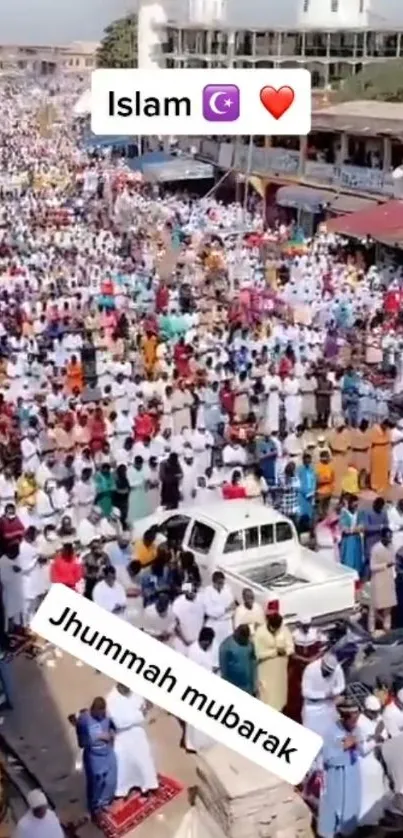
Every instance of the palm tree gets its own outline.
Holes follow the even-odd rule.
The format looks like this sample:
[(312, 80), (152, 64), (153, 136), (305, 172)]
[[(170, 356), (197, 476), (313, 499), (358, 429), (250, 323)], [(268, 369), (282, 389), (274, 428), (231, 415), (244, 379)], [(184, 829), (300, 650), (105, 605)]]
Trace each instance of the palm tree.
[(115, 21), (106, 28), (99, 48), (97, 54), (97, 66), (101, 68), (124, 68), (137, 67), (137, 15), (132, 14)]

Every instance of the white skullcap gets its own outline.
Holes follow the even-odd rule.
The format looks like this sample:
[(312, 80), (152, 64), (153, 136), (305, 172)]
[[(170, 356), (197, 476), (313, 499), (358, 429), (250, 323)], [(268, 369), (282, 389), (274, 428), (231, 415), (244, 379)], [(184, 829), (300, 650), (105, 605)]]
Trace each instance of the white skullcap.
[(403, 703), (403, 688), (401, 688), (397, 693), (397, 698), (399, 702)]
[(27, 798), (27, 802), (30, 809), (32, 810), (43, 807), (48, 805), (48, 801), (44, 793), (39, 789), (34, 789), (28, 793)]
[(365, 700), (364, 705), (366, 710), (367, 710), (375, 712), (379, 712), (382, 708), (381, 703), (378, 698), (374, 695), (369, 695)]
[(297, 622), (302, 625), (310, 625), (312, 622), (312, 617), (309, 615), (300, 614), (297, 618)]

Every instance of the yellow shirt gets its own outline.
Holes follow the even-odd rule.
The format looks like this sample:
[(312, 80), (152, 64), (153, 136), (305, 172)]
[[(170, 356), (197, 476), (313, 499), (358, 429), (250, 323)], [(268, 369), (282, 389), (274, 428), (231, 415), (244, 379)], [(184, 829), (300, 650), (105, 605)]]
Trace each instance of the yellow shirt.
[(157, 553), (157, 547), (153, 544), (149, 546), (145, 545), (142, 539), (136, 542), (134, 548), (134, 559), (140, 562), (142, 567), (146, 567), (152, 563), (156, 557)]
[(357, 495), (359, 492), (359, 488), (358, 471), (353, 467), (349, 467), (341, 482), (341, 489), (342, 493)]

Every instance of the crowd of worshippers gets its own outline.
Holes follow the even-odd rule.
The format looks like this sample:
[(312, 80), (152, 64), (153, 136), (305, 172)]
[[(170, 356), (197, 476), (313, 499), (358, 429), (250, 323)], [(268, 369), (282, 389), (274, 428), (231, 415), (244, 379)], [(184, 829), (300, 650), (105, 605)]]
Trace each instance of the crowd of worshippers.
[[(190, 408), (177, 408), (183, 414), (177, 427), (150, 427), (152, 418), (139, 402), (134, 419), (125, 404), (109, 413), (109, 404), (84, 406), (59, 393), (53, 394), (59, 401), (23, 417), (17, 405), (0, 397), (0, 428), (3, 436), (0, 478), (0, 575), (6, 624), (25, 625), (53, 581), (64, 581), (91, 597), (94, 585), (102, 579), (106, 564), (131, 566), (131, 575), (157, 557), (145, 550), (146, 560), (137, 555), (136, 522), (162, 508), (174, 510), (184, 505), (213, 503), (243, 498), (269, 504), (293, 520), (300, 534), (333, 559), (353, 568), (364, 581), (371, 577), (376, 612), (385, 611), (385, 628), (389, 627), (392, 607), (402, 611), (400, 552), (403, 545), (403, 503), (384, 501), (393, 479), (400, 480), (400, 446), (387, 422), (368, 427), (352, 428), (339, 418), (333, 431), (315, 437), (300, 427), (283, 435), (273, 432), (247, 438), (234, 434), (235, 425), (228, 414), (208, 431), (209, 413), (204, 404), (199, 408), (206, 419), (191, 422)], [(363, 484), (366, 501), (359, 508), (358, 495)], [(130, 378), (122, 386), (125, 399)], [(149, 433), (141, 433), (145, 424)]]
[[(340, 834), (353, 835), (358, 827), (371, 827), (383, 822), (388, 828), (401, 829), (403, 824), (401, 752), (403, 741), (403, 688), (378, 691), (368, 695), (360, 706), (349, 691), (340, 658), (326, 650), (330, 639), (313, 625), (309, 616), (301, 615), (294, 630), (289, 629), (276, 609), (269, 607), (265, 613), (249, 588), (243, 591), (241, 604), (236, 605), (223, 573), (215, 572), (210, 585), (201, 591), (193, 581), (184, 582), (177, 598), (173, 602), (161, 591), (144, 610), (143, 626), (152, 636), (233, 685), (297, 720), (323, 737), (323, 747), (301, 790), (307, 801), (317, 808), (317, 831), (320, 838), (333, 838)], [(125, 798), (132, 788), (139, 789), (143, 797), (151, 796), (158, 788), (159, 781), (147, 729), (150, 708), (145, 701), (122, 685), (116, 685), (106, 698), (96, 697), (89, 708), (69, 718), (76, 729), (87, 786), (88, 809), (95, 821), (118, 798)], [(190, 725), (178, 723), (178, 743), (189, 753), (198, 753), (213, 744), (210, 738)], [(102, 732), (102, 752), (99, 748), (100, 725)], [(121, 601), (114, 612), (121, 613)]]
[(320, 838), (334, 838), (338, 835), (377, 834), (375, 827), (382, 825), (386, 834), (400, 832), (403, 825), (403, 777), (401, 755), (403, 740), (403, 690), (400, 685), (391, 690), (380, 689), (374, 694), (368, 694), (364, 701), (357, 701), (346, 685), (342, 666), (333, 654), (326, 653), (307, 664), (302, 677), (302, 718), (304, 726), (319, 733), (323, 738), (323, 747), (305, 783), (303, 791), (307, 799), (317, 810), (317, 832)]
[[(401, 749), (403, 694), (398, 690), (383, 708), (373, 695), (360, 715), (345, 703), (343, 671), (331, 655), (308, 663), (299, 686), (290, 688), (290, 667), (298, 651), (323, 641), (306, 614), (292, 633), (277, 613), (264, 613), (248, 589), (237, 605), (224, 575), (217, 572), (204, 588), (193, 555), (174, 543), (160, 544), (155, 527), (136, 538), (136, 523), (159, 509), (245, 497), (252, 502), (271, 503), (316, 539), (318, 546), (371, 580), (371, 620), (388, 629), (399, 586), (398, 554), (403, 515), (402, 504), (384, 505), (389, 486), (403, 482), (403, 426), (392, 422), (391, 402), (402, 389), (401, 272), (374, 266), (358, 268), (341, 243), (336, 253), (333, 238), (319, 232), (302, 250), (265, 263), (259, 243), (228, 235), (242, 220), (262, 232), (263, 212), (220, 202), (130, 185), (108, 156), (92, 159), (77, 143), (71, 91), (61, 81), (52, 101), (58, 117), (42, 131), (37, 111), (49, 98), (22, 80), (1, 91), (2, 200), (0, 210), (0, 568), (5, 646), (11, 631), (23, 630), (52, 582), (63, 583), (123, 619), (127, 619), (241, 689), (282, 711), (300, 694), (303, 724), (323, 734), (325, 745), (315, 773), (325, 778), (319, 808), (319, 835), (327, 838), (383, 814), (384, 804), (398, 817), (403, 787), (399, 759), (383, 757), (389, 772), (378, 761), (379, 749), (391, 743)], [(95, 819), (105, 806), (137, 787), (144, 797), (155, 792), (159, 783), (146, 729), (146, 706), (122, 686), (72, 717), (87, 779), (88, 808)], [(20, 833), (42, 835), (46, 817), (57, 838), (60, 834), (40, 792), (35, 792)], [(182, 747), (196, 752), (209, 743), (188, 725), (182, 732)], [(364, 487), (370, 504), (358, 511), (356, 497)]]

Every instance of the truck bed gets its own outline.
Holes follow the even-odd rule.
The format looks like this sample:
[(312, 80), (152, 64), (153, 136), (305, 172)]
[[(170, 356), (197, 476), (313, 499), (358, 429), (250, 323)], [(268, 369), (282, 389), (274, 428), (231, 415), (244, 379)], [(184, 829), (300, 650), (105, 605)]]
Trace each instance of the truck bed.
[(314, 619), (325, 619), (331, 615), (332, 621), (340, 616), (346, 617), (353, 614), (356, 608), (355, 597), (355, 583), (357, 576), (355, 572), (321, 555), (306, 548), (301, 548), (301, 556), (298, 563), (284, 559), (273, 560), (257, 564), (250, 564), (231, 568), (226, 565), (221, 568), (224, 572), (237, 600), (241, 600), (243, 587), (251, 587), (257, 600), (264, 608), (271, 601), (278, 601), (280, 610), (287, 623), (294, 623), (300, 613), (309, 615)]
[(279, 562), (256, 567), (244, 571), (245, 578), (253, 584), (257, 584), (269, 590), (277, 589), (288, 587), (296, 584), (301, 585), (306, 584), (308, 580), (296, 576), (288, 572), (285, 563)]

